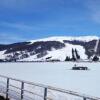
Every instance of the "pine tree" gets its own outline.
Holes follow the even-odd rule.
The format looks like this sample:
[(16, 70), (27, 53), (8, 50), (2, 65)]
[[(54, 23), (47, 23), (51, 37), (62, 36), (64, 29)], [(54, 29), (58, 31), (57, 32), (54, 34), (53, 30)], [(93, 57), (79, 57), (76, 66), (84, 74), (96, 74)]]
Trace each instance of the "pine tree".
[(78, 53), (77, 49), (75, 49), (76, 58), (79, 59), (80, 59), (80, 55)]
[(65, 60), (66, 61), (70, 61), (71, 60), (70, 57), (67, 56)]
[(73, 48), (72, 49), (72, 60), (75, 61), (76, 61), (75, 54), (75, 52)]

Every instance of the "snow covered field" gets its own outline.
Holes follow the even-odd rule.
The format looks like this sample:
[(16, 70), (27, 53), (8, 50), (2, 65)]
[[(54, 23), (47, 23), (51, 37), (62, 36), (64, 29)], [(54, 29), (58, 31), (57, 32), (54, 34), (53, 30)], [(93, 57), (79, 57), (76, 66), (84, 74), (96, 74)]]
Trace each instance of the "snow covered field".
[(77, 63), (67, 62), (60, 62), (52, 63), (48, 62), (44, 63), (42, 62), (40, 63), (0, 63), (0, 74), (3, 75), (15, 78), (20, 79), (37, 83), (39, 83), (52, 86), (74, 91), (85, 94), (89, 95), (94, 96), (100, 97), (100, 63), (90, 63), (86, 62), (82, 63), (78, 63), (78, 65), (82, 65), (87, 66), (90, 70), (85, 71), (79, 70), (80, 71), (70, 70), (73, 66), (73, 65)]

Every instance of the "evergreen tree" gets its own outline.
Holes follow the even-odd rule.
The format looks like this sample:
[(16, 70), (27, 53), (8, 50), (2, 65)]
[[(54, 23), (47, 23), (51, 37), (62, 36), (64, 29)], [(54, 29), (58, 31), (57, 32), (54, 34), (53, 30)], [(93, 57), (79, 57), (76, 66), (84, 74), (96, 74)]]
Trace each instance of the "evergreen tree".
[(79, 59), (80, 59), (80, 55), (78, 53), (77, 49), (75, 49), (76, 58)]
[(70, 61), (71, 60), (70, 57), (67, 56), (65, 60), (66, 61)]
[(72, 61), (76, 61), (75, 54), (75, 52), (73, 48), (72, 49)]

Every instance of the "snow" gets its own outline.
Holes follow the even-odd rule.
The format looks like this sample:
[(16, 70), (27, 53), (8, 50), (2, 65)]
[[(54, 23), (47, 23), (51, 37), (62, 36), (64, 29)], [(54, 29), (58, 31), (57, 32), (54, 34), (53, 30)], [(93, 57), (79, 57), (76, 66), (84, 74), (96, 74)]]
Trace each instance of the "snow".
[[(51, 51), (47, 51), (47, 55), (43, 57), (39, 58), (37, 58), (37, 55), (39, 54), (34, 55), (30, 55), (30, 51), (29, 53), (26, 49), (26, 51), (22, 51), (24, 55), (25, 54), (27, 54), (30, 56), (27, 58), (22, 59), (21, 56), (22, 56), (21, 51), (17, 51), (15, 52), (20, 54), (19, 57), (21, 60), (18, 61), (35, 61), (44, 60), (45, 62), (46, 58), (51, 57), (51, 59), (57, 59), (63, 61), (64, 61), (67, 55), (68, 57), (72, 58), (72, 48), (75, 49), (79, 50), (78, 51), (78, 54), (82, 57), (80, 58), (84, 60), (89, 58), (87, 56), (85, 53), (85, 48), (83, 46), (79, 45), (73, 45), (68, 43), (64, 43), (63, 40), (68, 40), (72, 41), (70, 40), (75, 40), (87, 42), (93, 40), (97, 40), (100, 38), (96, 36), (82, 36), (78, 37), (64, 36), (54, 36), (56, 37), (52, 37), (41, 39), (29, 41), (31, 42), (31, 44), (38, 41), (57, 41), (61, 42), (65, 44), (65, 45), (66, 46), (61, 49), (56, 50), (55, 48), (52, 48)], [(5, 59), (7, 58), (8, 60), (7, 56), (12, 55), (14, 54), (12, 53), (4, 54), (4, 53), (6, 50), (2, 51), (0, 51), (0, 59)], [(41, 48), (41, 46), (39, 46), (36, 48), (37, 50)], [(99, 42), (98, 40), (97, 43)], [(97, 49), (97, 46), (96, 47)]]
[(29, 56), (28, 58), (21, 59), (17, 61), (37, 61), (37, 54), (33, 56)]
[(5, 50), (1, 51), (0, 52), (0, 59), (5, 59), (5, 55), (3, 54), (7, 51)]
[(66, 57), (67, 56), (71, 58), (72, 58), (72, 48), (75, 49), (77, 49), (79, 54), (80, 56), (81, 54), (81, 59), (86, 59), (87, 57), (86, 53), (85, 55), (85, 50), (82, 46), (76, 45), (72, 45), (67, 43), (66, 45), (67, 46), (63, 48), (58, 50), (52, 51), (48, 51), (48, 55), (45, 55), (47, 56), (43, 58), (52, 57), (52, 59), (59, 59), (60, 61), (64, 61)]
[(96, 36), (81, 36), (77, 37), (67, 36), (53, 36), (55, 37), (51, 37), (40, 39), (27, 41), (32, 43), (36, 42), (41, 41), (59, 41), (63, 43), (63, 40), (71, 40), (69, 41), (74, 40), (75, 40), (87, 42), (94, 40), (98, 40), (100, 38)]
[(71, 58), (72, 58), (72, 48), (75, 49), (77, 49), (79, 55), (81, 55), (81, 59), (87, 59), (87, 55), (85, 53), (85, 48), (84, 50), (83, 46), (78, 45), (74, 45), (67, 43), (64, 45), (66, 46), (61, 49), (55, 50), (57, 49), (52, 49), (52, 51), (47, 51), (47, 55), (41, 58), (37, 58), (37, 56), (35, 55), (31, 56), (27, 58), (22, 59), (19, 61), (36, 61), (41, 60), (45, 61), (47, 59), (45, 58), (52, 57), (51, 59), (59, 59), (60, 61), (64, 61), (66, 57), (67, 56)]
[[(28, 81), (39, 83), (55, 87), (57, 87), (65, 89), (74, 91), (85, 94), (97, 97), (100, 97), (100, 76), (100, 63), (90, 63), (86, 62), (82, 63), (64, 62), (51, 63), (49, 62), (45, 62), (43, 63), (0, 63), (0, 74), (11, 77)], [(86, 71), (78, 71), (70, 70), (73, 66), (75, 64), (87, 66), (90, 70)]]

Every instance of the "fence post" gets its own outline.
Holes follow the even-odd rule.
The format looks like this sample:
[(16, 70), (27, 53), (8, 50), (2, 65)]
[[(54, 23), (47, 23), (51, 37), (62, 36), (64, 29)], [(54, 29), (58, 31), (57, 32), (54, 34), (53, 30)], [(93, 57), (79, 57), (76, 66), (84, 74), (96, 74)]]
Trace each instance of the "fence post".
[(47, 100), (47, 88), (44, 88), (44, 100)]
[(7, 78), (7, 82), (6, 91), (6, 99), (8, 99), (8, 95), (9, 89), (9, 78)]
[(86, 100), (85, 96), (84, 98), (83, 96), (83, 100)]
[(21, 100), (22, 100), (24, 95), (23, 96), (24, 92), (24, 82), (22, 82), (21, 85)]

